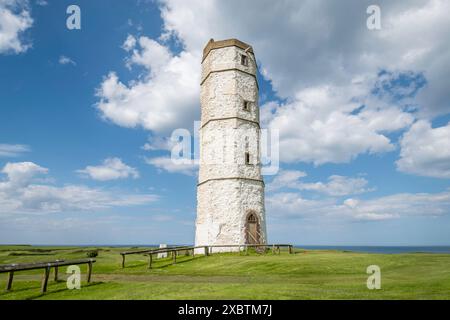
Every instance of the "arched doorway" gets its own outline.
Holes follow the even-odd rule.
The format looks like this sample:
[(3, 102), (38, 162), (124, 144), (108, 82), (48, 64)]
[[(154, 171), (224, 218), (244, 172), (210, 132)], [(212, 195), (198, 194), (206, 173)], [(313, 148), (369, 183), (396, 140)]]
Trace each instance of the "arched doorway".
[(257, 216), (255, 212), (251, 212), (247, 215), (246, 222), (246, 244), (259, 244), (260, 242), (260, 238), (259, 221)]

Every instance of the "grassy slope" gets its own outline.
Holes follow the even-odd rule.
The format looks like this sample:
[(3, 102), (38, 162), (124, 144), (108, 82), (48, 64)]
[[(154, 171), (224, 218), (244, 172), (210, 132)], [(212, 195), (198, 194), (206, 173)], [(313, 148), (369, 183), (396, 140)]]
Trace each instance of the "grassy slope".
[[(170, 259), (158, 260), (151, 271), (147, 269), (147, 258), (141, 255), (127, 256), (127, 268), (120, 269), (121, 256), (117, 253), (127, 249), (105, 248), (101, 250), (94, 267), (93, 283), (89, 285), (83, 282), (81, 290), (67, 290), (64, 282), (50, 282), (48, 294), (43, 295), (39, 293), (41, 270), (21, 272), (15, 275), (12, 292), (4, 293), (7, 274), (0, 274), (0, 299), (450, 299), (450, 254), (404, 254), (392, 255), (355, 253), (332, 251), (299, 251), (295, 254), (267, 255), (252, 254), (248, 256), (236, 254), (215, 254), (209, 257), (179, 257), (177, 265), (170, 265)], [(0, 264), (53, 260), (57, 258), (72, 259), (86, 257), (85, 252), (90, 248), (42, 248), (22, 246), (0, 246)], [(380, 265), (382, 273), (382, 290), (367, 290), (365, 269), (372, 264)]]

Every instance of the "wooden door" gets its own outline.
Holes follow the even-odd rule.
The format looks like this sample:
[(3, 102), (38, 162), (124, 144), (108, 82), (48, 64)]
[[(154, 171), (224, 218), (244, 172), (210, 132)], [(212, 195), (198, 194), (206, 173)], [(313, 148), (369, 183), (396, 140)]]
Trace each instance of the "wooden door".
[(247, 224), (246, 228), (247, 232), (247, 244), (258, 244), (260, 243), (259, 234), (259, 225), (258, 220), (255, 214), (251, 213), (247, 218)]

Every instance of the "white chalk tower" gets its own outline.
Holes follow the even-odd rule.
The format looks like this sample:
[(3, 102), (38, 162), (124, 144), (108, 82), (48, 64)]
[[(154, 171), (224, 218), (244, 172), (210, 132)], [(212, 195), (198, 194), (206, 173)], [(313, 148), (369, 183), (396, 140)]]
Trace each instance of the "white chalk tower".
[[(201, 85), (200, 165), (197, 192), (197, 213), (195, 242), (196, 246), (259, 244), (267, 244), (264, 198), (264, 182), (261, 174), (260, 153), (260, 138), (257, 72), (256, 60), (251, 46), (236, 39), (217, 41), (210, 39), (203, 51)], [(216, 247), (213, 251), (235, 251), (240, 249), (235, 247)]]

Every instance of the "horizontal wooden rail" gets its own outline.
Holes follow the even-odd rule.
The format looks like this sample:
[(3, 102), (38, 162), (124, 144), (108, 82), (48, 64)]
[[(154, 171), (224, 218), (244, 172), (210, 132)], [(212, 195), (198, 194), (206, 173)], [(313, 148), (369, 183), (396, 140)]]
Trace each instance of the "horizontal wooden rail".
[(77, 260), (57, 260), (49, 262), (28, 263), (18, 264), (14, 264), (0, 265), (0, 273), (8, 272), (13, 271), (23, 271), (28, 270), (41, 269), (47, 267), (64, 266), (75, 265), (86, 264), (90, 262), (95, 262), (95, 259), (81, 259)]
[(188, 248), (192, 248), (192, 246), (175, 246), (173, 247), (160, 248), (152, 249), (136, 250), (132, 251), (128, 251), (120, 252), (121, 255), (125, 255), (136, 254), (144, 253), (144, 254), (149, 252), (160, 253), (157, 251), (161, 250), (161, 253), (163, 253), (168, 250), (175, 250), (177, 249), (182, 250)]
[(12, 287), (13, 278), (15, 272), (23, 271), (40, 269), (44, 269), (44, 273), (41, 286), (41, 292), (43, 293), (47, 291), (48, 278), (50, 274), (51, 268), (54, 268), (54, 280), (58, 282), (58, 268), (64, 266), (76, 265), (87, 264), (88, 268), (87, 283), (91, 281), (92, 268), (93, 263), (97, 260), (89, 258), (91, 259), (67, 260), (58, 260), (47, 262), (28, 263), (0, 265), (0, 273), (9, 273), (6, 287), (6, 291), (10, 291)]
[(207, 249), (207, 247), (203, 246), (175, 246), (177, 247), (172, 247), (153, 249), (144, 250), (130, 251), (122, 252), (120, 253), (122, 257), (122, 268), (125, 268), (125, 257), (126, 255), (135, 254), (141, 254), (148, 255), (149, 257), (149, 267), (150, 269), (153, 261), (153, 254), (164, 253), (172, 253), (173, 261), (173, 263), (176, 263), (176, 256), (178, 251), (192, 251), (192, 254), (194, 257), (195, 253), (195, 249), (204, 248), (206, 256), (208, 254)]
[(151, 249), (129, 251), (125, 251), (120, 253), (122, 257), (122, 268), (125, 268), (125, 260), (126, 255), (135, 254), (141, 254), (149, 256), (149, 268), (151, 268), (153, 261), (153, 254), (164, 253), (172, 253), (173, 262), (175, 265), (176, 261), (177, 252), (182, 251), (192, 251), (192, 255), (195, 256), (195, 249), (204, 249), (205, 256), (212, 254), (212, 248), (227, 247), (232, 247), (239, 248), (240, 252), (242, 247), (248, 253), (248, 248), (257, 247), (272, 247), (272, 253), (278, 252), (280, 255), (280, 247), (288, 247), (289, 253), (293, 253), (293, 246), (290, 244), (243, 244), (239, 245), (233, 244), (225, 244), (223, 245), (196, 246), (179, 246), (163, 248)]

